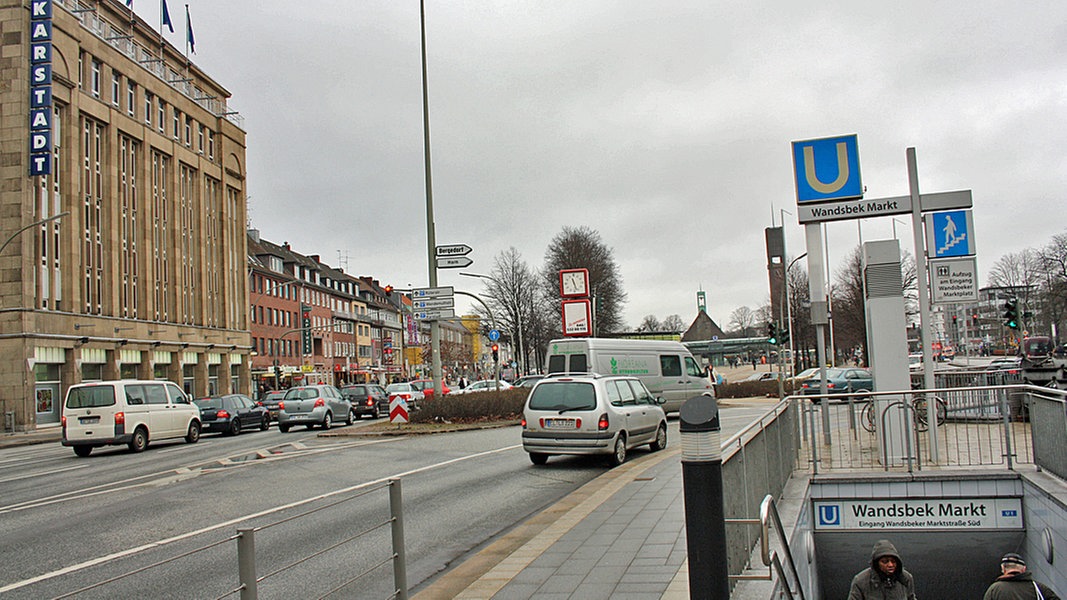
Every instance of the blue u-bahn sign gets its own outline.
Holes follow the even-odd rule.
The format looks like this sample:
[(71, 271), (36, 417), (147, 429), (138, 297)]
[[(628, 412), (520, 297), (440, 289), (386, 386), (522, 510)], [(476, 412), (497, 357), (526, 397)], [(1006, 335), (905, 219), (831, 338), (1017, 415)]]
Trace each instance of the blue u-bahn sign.
[(863, 194), (858, 153), (858, 141), (856, 134), (851, 135), (792, 142), (797, 199), (798, 204), (862, 198)]

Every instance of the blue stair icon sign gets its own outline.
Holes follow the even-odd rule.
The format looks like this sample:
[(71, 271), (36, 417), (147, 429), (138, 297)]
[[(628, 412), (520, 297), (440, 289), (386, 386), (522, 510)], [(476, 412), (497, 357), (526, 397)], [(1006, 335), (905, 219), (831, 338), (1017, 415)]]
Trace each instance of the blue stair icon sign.
[(951, 211), (931, 213), (927, 226), (928, 255), (932, 258), (940, 258), (970, 256), (975, 254), (974, 244), (972, 211), (968, 210)]

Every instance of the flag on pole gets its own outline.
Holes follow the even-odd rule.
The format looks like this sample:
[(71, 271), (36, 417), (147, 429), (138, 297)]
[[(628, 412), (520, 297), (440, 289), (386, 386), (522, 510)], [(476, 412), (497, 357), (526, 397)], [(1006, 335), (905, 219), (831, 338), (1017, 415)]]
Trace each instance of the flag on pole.
[(185, 6), (186, 10), (187, 22), (187, 45), (189, 50), (193, 53), (195, 53), (195, 41), (193, 31), (191, 24), (191, 20), (189, 12), (189, 6), (187, 3)]
[(161, 33), (162, 31), (162, 27), (165, 26), (170, 29), (170, 33), (174, 33), (174, 30), (167, 6), (166, 0), (161, 0)]
[(135, 0), (126, 0), (126, 6), (132, 10), (133, 6), (133, 1)]

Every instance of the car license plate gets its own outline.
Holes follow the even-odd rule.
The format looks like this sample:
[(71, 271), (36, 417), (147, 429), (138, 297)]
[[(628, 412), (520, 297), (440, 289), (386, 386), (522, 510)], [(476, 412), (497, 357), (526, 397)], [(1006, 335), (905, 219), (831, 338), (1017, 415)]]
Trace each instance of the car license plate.
[(553, 419), (545, 419), (545, 429), (574, 429), (576, 421), (573, 419), (564, 419), (557, 418)]
[(100, 416), (94, 416), (92, 417), (79, 417), (79, 424), (94, 424), (100, 421)]

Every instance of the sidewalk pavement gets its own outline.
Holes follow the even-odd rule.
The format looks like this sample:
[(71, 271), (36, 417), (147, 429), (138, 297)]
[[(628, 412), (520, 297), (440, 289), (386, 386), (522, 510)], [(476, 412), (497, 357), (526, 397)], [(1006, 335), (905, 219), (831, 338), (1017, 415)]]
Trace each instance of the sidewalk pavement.
[(37, 430), (26, 432), (4, 433), (0, 434), (0, 449), (5, 448), (37, 444), (52, 443), (60, 443), (62, 432), (60, 426), (56, 425), (54, 426), (40, 426)]
[(442, 598), (511, 600), (526, 599), (580, 599), (681, 600), (689, 598), (680, 453), (679, 445), (660, 452), (635, 456), (628, 462), (605, 473), (464, 561), (413, 597), (418, 600), (437, 600)]

